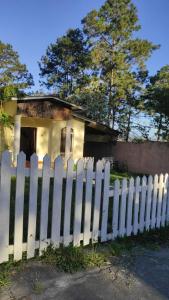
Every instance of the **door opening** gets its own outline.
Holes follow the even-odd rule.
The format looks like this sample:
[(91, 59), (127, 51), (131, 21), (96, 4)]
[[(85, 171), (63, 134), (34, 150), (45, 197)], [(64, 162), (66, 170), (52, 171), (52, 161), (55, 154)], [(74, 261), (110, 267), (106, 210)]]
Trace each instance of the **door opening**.
[(27, 127), (22, 127), (21, 130), (20, 150), (21, 151), (23, 151), (26, 155), (26, 160), (29, 161), (30, 161), (30, 158), (33, 153), (36, 153), (36, 142), (37, 128)]

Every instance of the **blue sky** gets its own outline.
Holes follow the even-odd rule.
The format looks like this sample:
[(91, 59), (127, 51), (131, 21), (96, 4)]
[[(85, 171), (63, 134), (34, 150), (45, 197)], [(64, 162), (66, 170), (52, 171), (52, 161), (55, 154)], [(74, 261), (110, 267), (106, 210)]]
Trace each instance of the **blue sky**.
[[(11, 43), (16, 51), (18, 51), (22, 62), (26, 64), (29, 70), (33, 75), (35, 83), (34, 91), (39, 88), (39, 69), (37, 63), (45, 52), (48, 45), (56, 40), (56, 38), (64, 34), (67, 29), (80, 26), (80, 21), (91, 9), (100, 7), (105, 2), (102, 0), (31, 0), (27, 1), (21, 0), (0, 0), (0, 40), (6, 43)], [(133, 2), (136, 4), (142, 28), (139, 34), (140, 37), (149, 39), (153, 42), (161, 45), (161, 48), (154, 53), (147, 63), (150, 73), (153, 73), (165, 64), (169, 64), (169, 0), (134, 0)]]

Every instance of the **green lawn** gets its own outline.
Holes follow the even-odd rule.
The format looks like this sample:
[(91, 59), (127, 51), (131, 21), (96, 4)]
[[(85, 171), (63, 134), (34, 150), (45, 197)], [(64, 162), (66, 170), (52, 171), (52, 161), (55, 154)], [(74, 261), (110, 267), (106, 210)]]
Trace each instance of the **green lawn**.
[(132, 177), (132, 174), (125, 172), (120, 172), (115, 171), (111, 172), (110, 178), (110, 182), (113, 182), (117, 179), (121, 180), (125, 178), (130, 179), (128, 178)]

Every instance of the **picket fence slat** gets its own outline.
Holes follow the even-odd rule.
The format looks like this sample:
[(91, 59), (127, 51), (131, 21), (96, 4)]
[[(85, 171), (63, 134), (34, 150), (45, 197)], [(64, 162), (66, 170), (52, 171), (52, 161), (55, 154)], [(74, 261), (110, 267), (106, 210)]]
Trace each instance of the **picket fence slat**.
[(67, 165), (67, 169), (66, 186), (65, 204), (64, 211), (64, 234), (63, 232), (64, 246), (65, 246), (69, 245), (70, 241), (70, 230), (71, 212), (72, 195), (73, 181), (73, 171), (74, 163), (72, 159), (69, 159)]
[(117, 237), (118, 233), (118, 228), (119, 212), (119, 191), (120, 185), (119, 180), (115, 180), (114, 187), (114, 196), (113, 207), (112, 224), (112, 239), (115, 239)]
[(22, 253), (23, 233), (23, 218), (24, 204), (24, 200), (25, 180), (25, 166), (26, 158), (25, 154), (22, 152), (18, 155), (17, 160), (17, 165), (16, 184), (16, 188), (15, 207), (15, 214), (14, 233), (14, 260), (18, 261), (22, 259)]
[(127, 233), (126, 231), (127, 236), (130, 236), (132, 232), (132, 217), (133, 205), (134, 189), (134, 180), (132, 177), (129, 182), (129, 194), (128, 198), (127, 213)]
[[(15, 261), (22, 260), (23, 251), (27, 253), (27, 258), (31, 258), (35, 256), (35, 250), (39, 250), (40, 256), (49, 244), (57, 248), (62, 244), (67, 247), (71, 242), (75, 246), (79, 246), (82, 240), (84, 245), (97, 242), (100, 237), (101, 243), (120, 237), (135, 235), (151, 228), (159, 228), (168, 224), (169, 220), (169, 181), (168, 174), (158, 176), (158, 175), (133, 179), (116, 180), (112, 185), (110, 182), (110, 163), (106, 162), (103, 167), (103, 161), (98, 161), (94, 170), (94, 160), (89, 158), (87, 161), (81, 159), (77, 162), (75, 172), (73, 159), (69, 159), (66, 166), (61, 156), (58, 156), (52, 166), (49, 155), (44, 156), (42, 169), (38, 169), (38, 158), (36, 154), (33, 154), (30, 161), (30, 169), (25, 166), (26, 157), (22, 151), (18, 156), (16, 166), (12, 166), (10, 154), (7, 150), (1, 155), (0, 176), (0, 264), (9, 260), (9, 254), (13, 255)], [(15, 184), (16, 177), (16, 188), (15, 195), (12, 194)], [(10, 215), (14, 220), (14, 227), (12, 219), (10, 220)], [(13, 242), (11, 237), (15, 237)], [(10, 187), (12, 181), (12, 190)]]
[(83, 159), (82, 159), (78, 161), (77, 166), (76, 185), (75, 201), (75, 205), (74, 224), (74, 230), (73, 245), (75, 246), (79, 246), (80, 244), (81, 225), (82, 219), (82, 205), (83, 187), (84, 170), (83, 167), (84, 163)]
[(123, 179), (122, 184), (122, 191), (121, 198), (120, 213), (120, 217), (119, 232), (119, 236), (122, 237), (125, 235), (125, 226), (126, 208), (126, 204), (127, 188), (127, 180), (125, 179)]
[(30, 186), (29, 201), (29, 205), (28, 224), (28, 234), (27, 253), (27, 258), (31, 258), (34, 257), (35, 251), (36, 228), (37, 205), (37, 201), (38, 181), (38, 158), (36, 154), (33, 154), (31, 158), (30, 181)]
[(141, 195), (140, 200), (141, 198), (140, 209), (140, 213), (139, 224), (139, 228), (140, 232), (143, 232), (144, 231), (145, 221), (145, 214), (146, 202), (146, 198), (147, 184), (147, 180), (146, 176), (143, 176), (142, 180), (141, 191)]
[(2, 263), (8, 261), (8, 257), (9, 255), (8, 251), (9, 239), (9, 225), (10, 209), (9, 211), (10, 203), (10, 196), (11, 176), (11, 156), (9, 152), (5, 151), (2, 155), (1, 162), (0, 183), (0, 263)]
[(156, 217), (157, 205), (157, 201), (158, 185), (158, 175), (155, 175), (154, 178), (153, 196), (152, 207), (151, 225), (151, 228), (155, 228), (156, 224)]
[(90, 239), (91, 237), (90, 233), (91, 221), (91, 204), (92, 200), (93, 182), (93, 160), (90, 159), (87, 163), (86, 176), (86, 189), (85, 193), (84, 214), (84, 229), (83, 244), (85, 245), (89, 244)]
[(158, 195), (157, 210), (157, 218), (156, 227), (159, 228), (160, 228), (161, 222), (161, 216), (162, 202), (163, 186), (163, 174), (160, 174), (159, 181), (159, 191)]
[(59, 247), (60, 243), (61, 220), (62, 197), (62, 191), (64, 172), (64, 168), (63, 161), (61, 156), (60, 156), (55, 159), (54, 168), (54, 178), (53, 197), (52, 217), (51, 232), (51, 242), (54, 247)]
[(47, 238), (48, 220), (48, 215), (49, 197), (50, 179), (50, 157), (47, 155), (46, 155), (43, 160), (42, 182), (42, 186), (41, 205), (40, 224), (40, 255), (41, 255), (48, 245), (45, 241)]
[(149, 230), (150, 226), (150, 215), (151, 205), (152, 197), (153, 185), (152, 187), (153, 182), (152, 182), (153, 180), (151, 174), (148, 179), (148, 190), (147, 195), (146, 210), (146, 218), (145, 216), (146, 220), (145, 219), (146, 223), (146, 229)]
[(164, 226), (165, 226), (166, 213), (167, 203), (167, 198), (168, 182), (168, 174), (165, 174), (164, 181), (164, 189), (163, 194), (164, 192), (162, 200), (162, 210), (161, 225)]
[(134, 200), (134, 218), (133, 229), (133, 233), (136, 235), (138, 231), (139, 225), (139, 203), (140, 191), (139, 186), (140, 188), (140, 179), (138, 176), (136, 179), (135, 197)]
[(96, 171), (95, 188), (94, 206), (93, 227), (92, 240), (94, 242), (96, 242), (98, 241), (99, 220), (100, 218), (100, 204), (101, 198), (102, 180), (102, 173), (103, 165), (101, 161), (98, 161), (96, 165)]
[[(166, 207), (167, 205), (166, 210), (166, 225), (169, 225), (169, 184), (168, 182), (167, 196), (167, 200)], [(168, 180), (169, 182), (169, 179)]]
[(104, 173), (104, 184), (103, 197), (102, 214), (101, 234), (101, 241), (103, 242), (107, 241), (107, 235), (108, 217), (109, 199), (109, 194), (110, 176), (110, 162), (108, 162), (105, 164)]

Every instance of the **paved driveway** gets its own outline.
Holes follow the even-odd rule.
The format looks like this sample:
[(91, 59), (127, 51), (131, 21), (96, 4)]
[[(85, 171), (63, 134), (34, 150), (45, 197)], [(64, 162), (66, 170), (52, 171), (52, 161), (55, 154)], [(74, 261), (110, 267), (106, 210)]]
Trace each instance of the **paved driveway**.
[(169, 248), (164, 248), (157, 251), (144, 250), (139, 248), (129, 255), (124, 255), (121, 257), (115, 257), (111, 259), (111, 263), (100, 269), (96, 269), (89, 271), (82, 272), (71, 275), (63, 273), (59, 273), (54, 267), (47, 266), (37, 262), (29, 262), (26, 266), (23, 271), (13, 276), (11, 286), (3, 290), (0, 294), (0, 299), (4, 300), (8, 299), (13, 300), (15, 299), (20, 300), (46, 299), (47, 300), (53, 299), (60, 300), (97, 300), (101, 299), (108, 300), (137, 300), (149, 299), (153, 300), (160, 299), (169, 299)]

